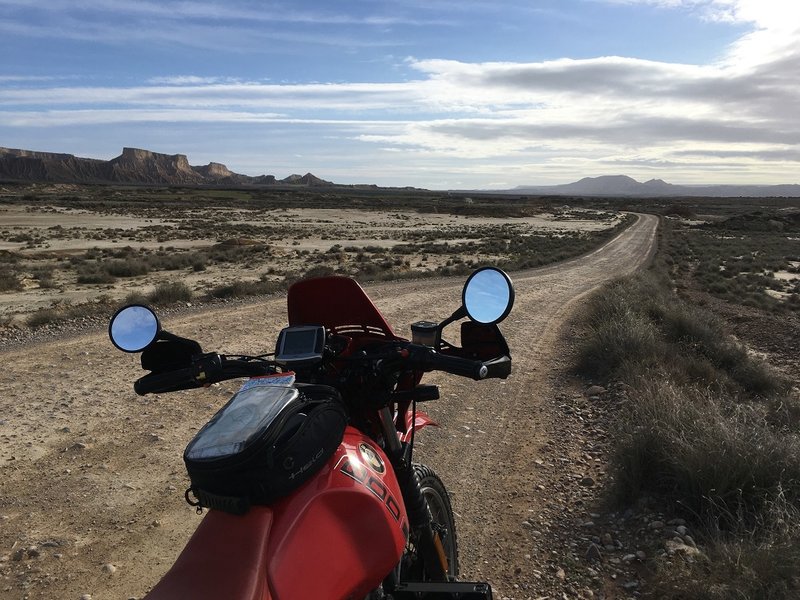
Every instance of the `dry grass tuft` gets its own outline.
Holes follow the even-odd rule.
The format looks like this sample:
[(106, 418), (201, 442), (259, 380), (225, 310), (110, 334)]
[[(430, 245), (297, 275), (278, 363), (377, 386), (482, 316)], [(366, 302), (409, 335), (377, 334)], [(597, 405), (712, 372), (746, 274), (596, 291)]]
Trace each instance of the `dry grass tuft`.
[(587, 335), (579, 358), (579, 371), (594, 378), (621, 379), (631, 385), (625, 409), (619, 414), (615, 437), (613, 498), (624, 506), (643, 496), (655, 497), (692, 520), (705, 550), (706, 559), (692, 563), (678, 560), (660, 561), (650, 588), (650, 597), (673, 599), (787, 599), (800, 597), (800, 405), (790, 394), (790, 383), (731, 338), (715, 315), (680, 301), (663, 277), (652, 271), (610, 284), (592, 299), (586, 319)]

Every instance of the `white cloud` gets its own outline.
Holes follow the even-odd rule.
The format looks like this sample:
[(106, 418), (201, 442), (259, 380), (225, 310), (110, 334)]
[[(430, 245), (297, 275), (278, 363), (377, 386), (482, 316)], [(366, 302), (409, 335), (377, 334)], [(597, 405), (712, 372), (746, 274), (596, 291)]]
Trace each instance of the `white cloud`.
[[(62, 85), (11, 75), (0, 75), (0, 80), (15, 84), (0, 89), (0, 134), (13, 129), (158, 123), (197, 128), (243, 124), (255, 131), (281, 129), (283, 143), (290, 145), (293, 128), (314, 128), (314, 140), (323, 140), (331, 156), (356, 154), (408, 161), (408, 172), (445, 172), (445, 166), (460, 176), (481, 170), (489, 180), (505, 180), (510, 172), (520, 177), (535, 165), (542, 178), (568, 173), (601, 174), (604, 169), (627, 166), (649, 174), (668, 169), (691, 174), (720, 170), (727, 161), (736, 177), (755, 178), (761, 171), (784, 181), (795, 181), (800, 150), (800, 77), (800, 5), (774, 0), (616, 0), (691, 11), (704, 18), (729, 20), (750, 27), (719, 62), (704, 65), (678, 64), (615, 56), (530, 62), (476, 62), (411, 58), (405, 63), (417, 77), (399, 82), (287, 84), (192, 75), (152, 77), (146, 84), (126, 87)], [(79, 9), (118, 10), (156, 16), (169, 9), (206, 18), (226, 7), (211, 3), (120, 3), (109, 0), (79, 0)], [(251, 43), (231, 21), (246, 15), (239, 9), (225, 17), (231, 28), (214, 27), (217, 41), (238, 38), (242, 49)], [(182, 44), (211, 34), (208, 26), (197, 24), (177, 32), (164, 30), (151, 35), (180, 35)], [(58, 26), (29, 24), (31, 35), (51, 35)], [(74, 34), (89, 36), (112, 35), (100, 25)], [(54, 9), (67, 11), (72, 2), (53, 0)], [(311, 156), (313, 143), (306, 147), (286, 151)], [(0, 5), (23, 5), (19, 0), (0, 0)], [(333, 43), (334, 37), (312, 37), (320, 43)], [(318, 18), (314, 15), (295, 13), (287, 18)], [(284, 33), (294, 39), (310, 34)]]
[(338, 136), (410, 156), (470, 161), (501, 160), (520, 163), (537, 156), (545, 164), (571, 165), (570, 159), (607, 165), (630, 164), (642, 169), (672, 168), (676, 164), (709, 166), (716, 160), (779, 162), (776, 157), (793, 157), (800, 146), (800, 123), (794, 109), (800, 102), (800, 82), (794, 77), (797, 55), (773, 60), (768, 57), (746, 69), (726, 64), (685, 65), (618, 57), (524, 63), (467, 63), (449, 60), (409, 60), (408, 65), (421, 75), (415, 80), (391, 83), (298, 84), (286, 85), (258, 82), (229, 82), (191, 75), (152, 79), (152, 85), (122, 88), (65, 86), (0, 89), (0, 106), (7, 107), (0, 120), (7, 128), (124, 123), (195, 123), (201, 125), (249, 123), (259, 126), (312, 126), (339, 131)]
[(223, 78), (215, 77), (205, 77), (189, 75), (178, 75), (174, 76), (152, 77), (146, 83), (154, 85), (174, 85), (178, 86), (183, 85), (191, 85), (214, 84), (220, 81)]

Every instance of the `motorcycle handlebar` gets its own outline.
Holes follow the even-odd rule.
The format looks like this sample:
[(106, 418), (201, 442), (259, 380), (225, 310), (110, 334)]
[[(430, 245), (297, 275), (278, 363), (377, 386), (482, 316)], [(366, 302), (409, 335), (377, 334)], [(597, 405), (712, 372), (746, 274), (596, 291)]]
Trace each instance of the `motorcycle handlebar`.
[(202, 384), (196, 381), (196, 371), (194, 367), (189, 367), (161, 373), (151, 373), (142, 377), (134, 382), (134, 391), (139, 395), (145, 395), (149, 393), (176, 391), (180, 389), (187, 389), (195, 387), (200, 387)]
[(134, 383), (134, 390), (139, 395), (144, 395), (149, 393), (168, 392), (199, 387), (228, 379), (269, 374), (275, 371), (269, 363), (230, 359), (215, 353), (210, 353), (194, 359), (192, 366), (160, 373), (151, 373), (142, 377)]
[(425, 371), (437, 370), (476, 380), (483, 380), (489, 373), (483, 362), (455, 356), (442, 354), (427, 346), (410, 343), (403, 347), (402, 353), (406, 356), (407, 366)]
[(445, 355), (430, 350), (427, 361), (432, 369), (446, 372), (455, 375), (470, 378), (477, 381), (484, 379), (488, 374), (488, 369), (482, 362), (453, 356)]

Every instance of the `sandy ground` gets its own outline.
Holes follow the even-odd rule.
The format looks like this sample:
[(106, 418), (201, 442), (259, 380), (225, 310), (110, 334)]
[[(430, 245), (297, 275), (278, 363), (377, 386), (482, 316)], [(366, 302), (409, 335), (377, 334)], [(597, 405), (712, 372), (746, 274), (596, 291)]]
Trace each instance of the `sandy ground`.
[[(137, 357), (115, 352), (102, 331), (4, 352), (0, 402), (0, 599), (34, 599), (141, 598), (168, 568), (201, 518), (182, 500), (186, 482), (181, 456), (185, 443), (230, 394), (233, 384), (160, 396), (137, 397), (131, 382), (141, 375)], [(417, 457), (435, 467), (450, 488), (458, 522), (463, 576), (491, 581), (497, 598), (538, 598), (554, 576), (541, 565), (530, 565), (550, 552), (547, 539), (535, 539), (520, 524), (533, 516), (559, 515), (549, 487), (555, 476), (536, 468), (545, 453), (566, 443), (558, 437), (549, 403), (559, 392), (567, 322), (584, 297), (605, 281), (641, 267), (654, 243), (657, 218), (645, 215), (637, 223), (598, 251), (562, 264), (515, 275), (517, 298), (514, 312), (502, 326), (514, 356), (514, 374), (506, 381), (471, 382), (438, 373), (428, 380), (442, 385), (442, 399), (425, 407), (443, 426), (420, 435)], [(258, 304), (210, 309), (167, 320), (165, 328), (200, 340), (204, 347), (230, 353), (254, 353), (268, 350), (285, 320), (285, 298), (277, 297)], [(443, 318), (460, 302), (461, 278), (371, 285), (367, 291), (397, 331), (405, 333), (413, 320)], [(602, 465), (568, 462), (560, 470), (576, 479), (602, 469)]]
[[(451, 215), (405, 211), (319, 208), (245, 209), (219, 206), (199, 208), (177, 207), (166, 211), (156, 206), (134, 206), (126, 208), (89, 210), (42, 205), (0, 204), (0, 251), (12, 252), (21, 259), (21, 289), (0, 294), (0, 318), (20, 325), (31, 312), (61, 303), (81, 304), (105, 297), (121, 299), (134, 290), (149, 294), (159, 283), (175, 280), (176, 271), (153, 271), (143, 276), (121, 278), (110, 284), (78, 284), (76, 269), (65, 269), (66, 259), (76, 258), (91, 249), (117, 251), (124, 248), (153, 250), (166, 248), (168, 252), (190, 254), (229, 239), (237, 228), (252, 227), (248, 241), (270, 247), (277, 267), (303, 273), (316, 264), (321, 255), (335, 246), (351, 248), (379, 247), (388, 248), (411, 241), (407, 237), (426, 235), (432, 240), (454, 244), (466, 241), (463, 231), (480, 232), (493, 237), (497, 227), (510, 226), (515, 233), (534, 232), (596, 231), (614, 227), (620, 216), (609, 213), (598, 219), (598, 211), (571, 209), (519, 218)], [(248, 263), (211, 264), (202, 272), (182, 271), (179, 276), (198, 294), (232, 281), (257, 280), (263, 273)], [(425, 269), (432, 269), (447, 261), (447, 254), (433, 254), (425, 259)], [(50, 268), (52, 277), (48, 286), (41, 286), (34, 271), (38, 269)], [(402, 257), (416, 263), (426, 251)]]

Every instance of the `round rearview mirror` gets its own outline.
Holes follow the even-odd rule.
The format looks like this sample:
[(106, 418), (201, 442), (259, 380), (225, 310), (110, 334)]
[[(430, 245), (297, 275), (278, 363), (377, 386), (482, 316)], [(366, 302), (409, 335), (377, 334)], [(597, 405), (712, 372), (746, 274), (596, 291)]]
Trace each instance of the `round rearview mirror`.
[(479, 323), (488, 324), (498, 323), (507, 317), (513, 306), (515, 296), (512, 282), (506, 273), (499, 269), (492, 267), (484, 267), (472, 273), (465, 283), (463, 294), (463, 304), (469, 318)]
[(129, 305), (117, 311), (112, 318), (109, 325), (109, 336), (113, 344), (120, 350), (133, 353), (142, 351), (156, 339), (160, 331), (160, 325), (156, 314), (148, 307), (140, 305)]

